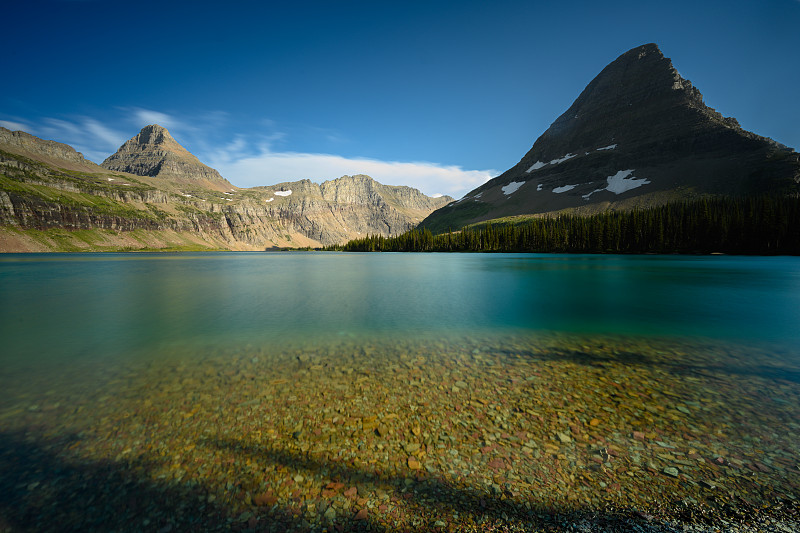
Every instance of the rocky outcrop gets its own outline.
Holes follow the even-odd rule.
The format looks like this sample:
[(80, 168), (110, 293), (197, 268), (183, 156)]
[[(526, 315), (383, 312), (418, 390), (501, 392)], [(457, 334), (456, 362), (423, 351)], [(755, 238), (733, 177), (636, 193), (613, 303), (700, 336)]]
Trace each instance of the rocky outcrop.
[[(108, 232), (117, 232), (117, 241), (136, 248), (137, 240), (121, 238), (123, 233), (139, 230), (160, 242), (174, 242), (177, 233), (214, 248), (247, 249), (317, 246), (336, 244), (365, 235), (394, 235), (412, 228), (435, 209), (453, 200), (449, 197), (429, 198), (414, 188), (382, 185), (366, 175), (346, 176), (319, 184), (304, 180), (248, 189), (237, 189), (201, 174), (184, 174), (181, 178), (160, 171), (154, 176), (136, 176), (118, 170), (112, 171), (90, 164), (77, 172), (65, 169), (68, 161), (37, 151), (23, 151), (16, 145), (0, 142), (0, 226), (22, 230), (48, 231), (52, 229), (104, 231), (103, 239), (108, 240)], [(159, 150), (190, 161), (164, 129), (147, 128), (118, 152), (135, 152), (138, 146), (160, 145)], [(154, 151), (143, 149), (133, 169), (144, 173)], [(38, 146), (36, 137), (28, 142)], [(146, 248), (148, 244), (139, 242), (138, 247)]]
[(202, 163), (175, 140), (166, 129), (158, 125), (148, 125), (141, 130), (139, 134), (126, 142), (113, 154), (104, 160), (101, 166), (109, 170), (129, 173), (140, 176), (160, 177), (188, 184), (194, 184), (216, 188), (220, 186), (227, 190), (233, 187), (218, 172)]
[(326, 245), (345, 242), (350, 239), (371, 235), (394, 235), (410, 230), (435, 209), (453, 200), (449, 197), (432, 198), (411, 187), (384, 185), (365, 175), (343, 177), (317, 184), (307, 180), (283, 183), (268, 187), (258, 187), (240, 195), (252, 200), (229, 206), (227, 210), (233, 231), (238, 234), (258, 234), (258, 226), (268, 226), (270, 221), (279, 220), (288, 229)]
[(700, 195), (743, 195), (761, 193), (796, 193), (800, 170), (797, 153), (771, 140), (743, 130), (735, 119), (726, 117), (705, 105), (700, 91), (682, 77), (655, 44), (647, 44), (628, 51), (606, 67), (589, 84), (570, 107), (536, 141), (528, 153), (512, 168), (468, 194), (458, 202), (437, 211), (425, 220), (424, 225), (437, 230), (505, 216), (544, 213), (567, 209), (585, 212), (649, 205)]
[(44, 140), (22, 131), (12, 131), (0, 126), (0, 147), (4, 147), (16, 153), (32, 157), (44, 158), (69, 164), (96, 167), (92, 162), (86, 160), (82, 154), (69, 145), (49, 140)]

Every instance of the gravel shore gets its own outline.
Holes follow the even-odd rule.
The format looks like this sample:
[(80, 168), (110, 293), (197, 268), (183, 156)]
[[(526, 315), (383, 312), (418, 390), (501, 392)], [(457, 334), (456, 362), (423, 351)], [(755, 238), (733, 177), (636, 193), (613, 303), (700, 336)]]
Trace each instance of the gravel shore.
[(478, 334), (468, 339), (341, 339), (266, 347), (240, 346), (100, 364), (95, 360), (53, 369), (11, 369), (0, 380), (5, 393), (0, 407), (0, 532), (35, 531), (491, 531), (800, 532), (800, 370), (756, 349), (699, 342), (596, 337), (507, 335), (502, 337)]

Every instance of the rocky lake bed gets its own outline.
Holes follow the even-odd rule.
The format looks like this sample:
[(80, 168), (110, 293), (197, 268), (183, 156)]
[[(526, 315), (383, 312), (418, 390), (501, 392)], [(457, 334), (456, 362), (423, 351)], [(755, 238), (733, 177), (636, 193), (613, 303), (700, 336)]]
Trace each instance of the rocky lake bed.
[(691, 340), (494, 332), (455, 339), (429, 338), (359, 339), (343, 336), (323, 343), (312, 341), (193, 350), (187, 347), (101, 365), (95, 360), (40, 370), (36, 379), (15, 380), (17, 371), (30, 375), (23, 362), (9, 366), (2, 382), (0, 464), (0, 531), (601, 531), (794, 531), (800, 527), (800, 368), (761, 348)]

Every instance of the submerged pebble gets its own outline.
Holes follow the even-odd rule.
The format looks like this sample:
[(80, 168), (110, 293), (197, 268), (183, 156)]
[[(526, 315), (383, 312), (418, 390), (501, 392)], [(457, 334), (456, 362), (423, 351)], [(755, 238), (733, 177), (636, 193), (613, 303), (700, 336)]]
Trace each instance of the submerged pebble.
[[(720, 528), (757, 516), (783, 525), (797, 510), (800, 493), (800, 383), (758, 371), (764, 364), (754, 349), (689, 342), (597, 337), (488, 335), (461, 339), (338, 340), (326, 343), (239, 348), (129, 362), (117, 367), (41, 372), (37, 379), (6, 394), (1, 411), (5, 437), (0, 448), (0, 489), (20, 503), (7, 520), (23, 520), (36, 530), (81, 529), (136, 530), (146, 516), (151, 530), (314, 530), (368, 527), (372, 530), (537, 531), (571, 520), (583, 531), (597, 520), (667, 525), (682, 522)], [(310, 361), (326, 371), (311, 370)]]

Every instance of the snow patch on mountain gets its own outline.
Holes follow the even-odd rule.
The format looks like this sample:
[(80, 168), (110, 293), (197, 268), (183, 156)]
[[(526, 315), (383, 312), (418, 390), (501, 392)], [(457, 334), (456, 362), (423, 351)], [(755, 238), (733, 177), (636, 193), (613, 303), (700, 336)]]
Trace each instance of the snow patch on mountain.
[(552, 192), (558, 194), (569, 191), (573, 189), (579, 185), (577, 184), (573, 185), (568, 185), (557, 187), (552, 190)]
[(560, 158), (554, 159), (547, 163), (542, 162), (538, 161), (531, 166), (526, 172), (529, 173), (535, 170), (542, 168), (547, 165), (556, 165), (564, 162), (577, 156), (577, 154), (568, 153), (564, 156)]
[(645, 178), (637, 178), (632, 175), (633, 169), (628, 170), (622, 170), (607, 178), (608, 185), (603, 188), (595, 190), (587, 194), (582, 196), (584, 200), (589, 200), (592, 194), (606, 190), (612, 192), (617, 195), (641, 186), (652, 183)]
[(509, 195), (517, 191), (520, 187), (527, 182), (512, 182), (502, 187), (502, 190), (505, 195)]
[(538, 161), (532, 165), (526, 172), (529, 173), (535, 170), (537, 170), (547, 165), (549, 163), (540, 162), (542, 161)]

